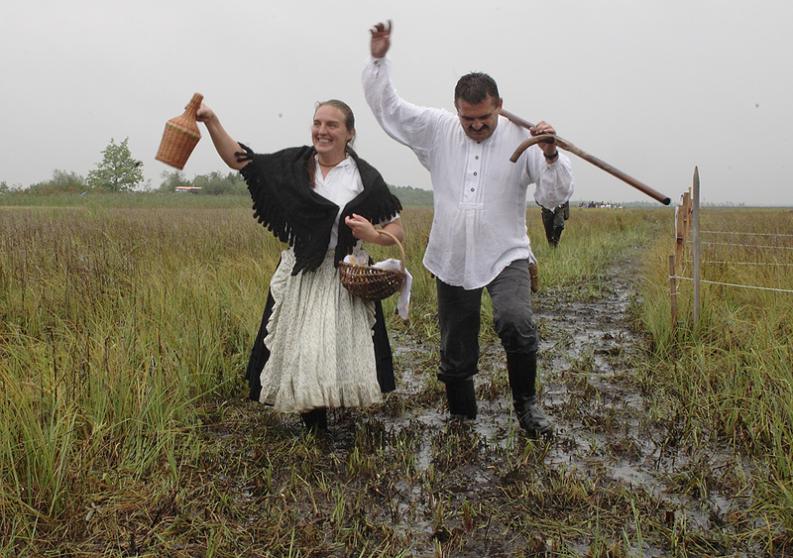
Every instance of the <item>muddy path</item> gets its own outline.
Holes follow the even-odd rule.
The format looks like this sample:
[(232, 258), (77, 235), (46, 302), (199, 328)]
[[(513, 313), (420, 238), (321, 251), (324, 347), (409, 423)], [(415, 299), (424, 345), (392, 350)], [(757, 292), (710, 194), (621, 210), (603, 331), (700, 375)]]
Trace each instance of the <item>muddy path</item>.
[[(641, 378), (647, 342), (639, 332), (632, 307), (637, 304), (638, 252), (633, 252), (610, 266), (597, 283), (563, 291), (543, 290), (534, 298), (535, 315), (541, 335), (540, 361), (544, 407), (558, 427), (558, 435), (552, 443), (528, 441), (518, 429), (512, 412), (502, 348), (490, 334), (483, 343), (479, 375), (475, 378), (481, 413), (475, 423), (459, 425), (446, 421), (442, 390), (427, 379), (433, 373), (435, 345), (396, 334), (394, 341), (401, 373), (400, 388), (389, 403), (398, 416), (381, 416), (387, 432), (422, 432), (416, 447), (417, 470), (443, 477), (440, 484), (458, 501), (480, 502), (487, 495), (493, 518), (502, 518), (501, 526), (523, 521), (534, 530), (513, 525), (488, 541), (465, 538), (465, 525), (457, 525), (462, 540), (449, 555), (512, 554), (530, 547), (536, 552), (596, 553), (600, 549), (617, 556), (619, 547), (643, 556), (664, 556), (689, 544), (690, 552), (742, 552), (732, 542), (731, 520), (748, 507), (750, 494), (734, 495), (748, 473), (748, 466), (728, 449), (680, 438), (682, 417), (668, 417), (656, 404)], [(398, 497), (407, 514), (399, 527), (420, 542), (414, 549), (420, 557), (429, 537), (446, 543), (454, 534), (454, 527), (439, 526), (428, 507), (416, 502), (416, 485), (405, 484)]]
[[(207, 441), (224, 438), (241, 456), (232, 472), (227, 462), (209, 467), (204, 478), (215, 484), (219, 473), (240, 507), (287, 510), (301, 536), (305, 556), (397, 555), (380, 549), (400, 549), (404, 556), (739, 556), (763, 555), (758, 548), (745, 547), (740, 533), (759, 524), (748, 513), (751, 501), (749, 465), (728, 448), (682, 437), (685, 416), (673, 416), (655, 399), (646, 379), (646, 340), (638, 330), (632, 309), (637, 304), (638, 249), (610, 265), (596, 283), (562, 291), (542, 290), (533, 302), (541, 337), (540, 363), (544, 406), (559, 432), (551, 442), (530, 440), (518, 429), (512, 411), (502, 349), (492, 333), (484, 333), (477, 387), (479, 418), (465, 423), (447, 420), (442, 386), (434, 378), (437, 362), (436, 339), (421, 339), (409, 331), (391, 331), (398, 372), (398, 388), (380, 409), (367, 413), (349, 409), (331, 413), (329, 434), (318, 439), (304, 436), (297, 418), (275, 415), (250, 402), (232, 403), (207, 417)], [(266, 462), (270, 472), (265, 484), (250, 471)], [(295, 488), (294, 471), (299, 471), (307, 487)], [(265, 520), (248, 515), (249, 531)], [(347, 529), (359, 529), (363, 538), (351, 538)]]

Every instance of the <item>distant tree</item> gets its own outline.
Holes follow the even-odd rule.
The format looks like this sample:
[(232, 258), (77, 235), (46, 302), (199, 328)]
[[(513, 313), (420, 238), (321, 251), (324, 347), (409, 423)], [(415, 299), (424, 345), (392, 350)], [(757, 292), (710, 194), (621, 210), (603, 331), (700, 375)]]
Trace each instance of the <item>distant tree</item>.
[(161, 177), (162, 175), (163, 180), (160, 185), (159, 190), (161, 192), (174, 192), (177, 185), (180, 186), (190, 185), (190, 181), (186, 178), (182, 172), (177, 170), (171, 171), (162, 171)]
[(427, 206), (431, 207), (433, 204), (433, 196), (432, 191), (408, 186), (400, 186), (388, 185), (393, 194), (399, 198), (403, 206)]
[(215, 171), (206, 175), (198, 175), (193, 179), (192, 186), (201, 188), (200, 194), (220, 195), (227, 194), (243, 195), (248, 193), (247, 187), (242, 177), (237, 172), (230, 172), (225, 175), (219, 172)]
[(5, 181), (1, 181), (3, 182), (0, 182), (0, 193), (5, 193), (9, 192), (10, 188), (9, 187)]
[(92, 189), (113, 192), (130, 191), (143, 182), (142, 163), (133, 158), (128, 147), (128, 138), (124, 139), (120, 144), (116, 144), (112, 137), (110, 142), (102, 152), (103, 158), (94, 170), (90, 171), (87, 177), (88, 184)]
[(80, 175), (76, 173), (56, 169), (51, 179), (30, 185), (28, 189), (31, 193), (41, 194), (68, 193), (77, 193), (85, 191), (88, 189), (85, 179)]

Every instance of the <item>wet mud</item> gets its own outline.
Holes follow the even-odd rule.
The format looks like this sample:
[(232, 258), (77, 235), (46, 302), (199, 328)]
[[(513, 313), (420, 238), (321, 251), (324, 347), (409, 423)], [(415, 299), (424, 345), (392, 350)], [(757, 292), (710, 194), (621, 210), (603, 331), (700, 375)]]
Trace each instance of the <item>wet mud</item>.
[[(271, 415), (265, 419), (270, 439), (261, 444), (286, 444), (297, 436), (315, 452), (302, 462), (307, 476), (320, 474), (340, 487), (348, 500), (346, 522), (363, 520), (372, 550), (381, 546), (403, 549), (403, 556), (688, 556), (707, 555), (754, 556), (763, 554), (735, 534), (752, 528), (749, 464), (729, 448), (682, 437), (684, 416), (668, 416), (645, 382), (647, 344), (631, 311), (637, 305), (638, 252), (617, 261), (592, 285), (564, 290), (543, 290), (534, 297), (535, 318), (541, 335), (540, 366), (542, 401), (558, 432), (552, 441), (529, 439), (518, 427), (512, 409), (502, 347), (491, 331), (483, 331), (479, 374), (475, 378), (480, 414), (474, 422), (448, 420), (443, 387), (435, 378), (438, 340), (419, 338), (408, 329), (391, 331), (398, 376), (397, 391), (389, 395), (382, 407), (372, 411), (338, 410), (330, 414), (330, 433), (318, 438), (304, 439), (298, 419)], [(309, 506), (297, 497), (292, 504), (296, 520), (332, 523), (323, 504)], [(234, 421), (242, 432), (254, 428), (263, 410), (255, 403), (237, 404)], [(290, 481), (275, 470), (267, 488), (246, 489), (245, 498), (269, 498)], [(304, 555), (346, 556), (355, 544), (346, 539), (346, 551), (332, 544)], [(250, 466), (269, 451), (268, 463), (273, 463), (273, 450), (261, 449)], [(208, 431), (227, 431), (221, 421)], [(277, 470), (286, 471), (294, 454)]]

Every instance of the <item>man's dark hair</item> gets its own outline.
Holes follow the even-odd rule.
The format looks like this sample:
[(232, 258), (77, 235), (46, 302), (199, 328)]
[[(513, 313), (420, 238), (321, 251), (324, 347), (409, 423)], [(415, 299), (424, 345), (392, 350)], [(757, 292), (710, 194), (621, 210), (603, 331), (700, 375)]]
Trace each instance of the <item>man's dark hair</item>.
[(463, 76), (459, 79), (455, 88), (455, 106), (460, 98), (470, 104), (478, 104), (485, 100), (486, 97), (490, 96), (497, 100), (499, 99), (498, 89), (495, 80), (485, 73), (477, 72), (473, 72)]

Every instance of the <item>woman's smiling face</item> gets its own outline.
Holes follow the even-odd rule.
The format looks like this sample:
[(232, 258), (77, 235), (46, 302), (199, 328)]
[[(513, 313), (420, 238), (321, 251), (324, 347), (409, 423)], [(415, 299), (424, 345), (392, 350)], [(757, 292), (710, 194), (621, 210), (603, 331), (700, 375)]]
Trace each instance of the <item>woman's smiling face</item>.
[(347, 143), (354, 137), (353, 131), (347, 129), (344, 115), (340, 109), (330, 105), (321, 105), (316, 109), (312, 126), (312, 142), (315, 149), (322, 159), (328, 162), (338, 162), (344, 158)]

